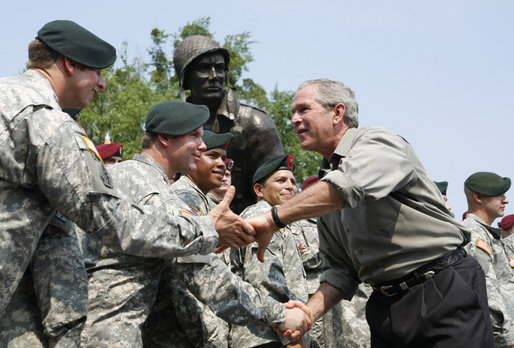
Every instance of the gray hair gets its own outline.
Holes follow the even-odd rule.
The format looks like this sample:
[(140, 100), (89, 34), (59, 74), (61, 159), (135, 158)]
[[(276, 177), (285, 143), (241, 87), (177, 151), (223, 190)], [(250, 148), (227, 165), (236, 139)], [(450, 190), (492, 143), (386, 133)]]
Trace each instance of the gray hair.
[(331, 110), (336, 105), (340, 103), (344, 104), (346, 108), (344, 119), (345, 123), (351, 128), (357, 128), (359, 123), (358, 118), (358, 104), (355, 98), (355, 93), (341, 82), (325, 78), (320, 79), (310, 80), (305, 81), (298, 87), (297, 91), (308, 86), (313, 85), (317, 86), (316, 98), (326, 109)]

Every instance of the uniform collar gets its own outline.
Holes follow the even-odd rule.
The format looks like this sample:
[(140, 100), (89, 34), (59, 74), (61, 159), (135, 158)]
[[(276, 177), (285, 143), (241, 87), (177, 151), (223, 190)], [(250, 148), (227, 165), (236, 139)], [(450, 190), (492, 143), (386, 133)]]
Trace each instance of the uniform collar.
[(52, 102), (48, 104), (52, 108), (57, 110), (62, 111), (61, 107), (60, 106), (58, 98), (48, 78), (40, 72), (34, 69), (27, 69), (24, 74), (31, 77), (32, 78), (37, 80), (37, 82), (40, 82), (45, 85), (50, 92), (51, 90), (52, 98)]
[(500, 228), (496, 228), (487, 224), (479, 217), (471, 213), (468, 213), (466, 218), (469, 218), (474, 220), (487, 229), (492, 236), (496, 239), (501, 239), (501, 230)]
[(163, 167), (157, 162), (151, 158), (140, 154), (135, 154), (133, 158), (134, 162), (135, 161), (141, 162), (148, 165), (152, 167), (160, 173), (164, 181), (166, 181), (169, 185), (169, 179)]

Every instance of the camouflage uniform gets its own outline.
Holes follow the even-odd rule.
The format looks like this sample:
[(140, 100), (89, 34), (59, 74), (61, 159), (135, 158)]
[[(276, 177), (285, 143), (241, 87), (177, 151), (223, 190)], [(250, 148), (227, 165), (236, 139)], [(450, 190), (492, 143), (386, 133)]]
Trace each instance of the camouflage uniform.
[[(291, 233), (291, 226), (289, 225), (275, 233), (265, 253), (264, 263), (259, 262), (256, 255), (258, 245), (254, 243), (236, 250), (232, 250), (231, 261), (233, 271), (258, 289), (281, 302), (286, 302), (293, 299), (306, 302), (308, 298), (307, 283), (305, 277), (305, 272), (294, 238)], [(232, 325), (230, 337), (232, 347), (253, 347), (272, 342), (280, 342), (284, 345), (288, 342), (274, 332), (270, 327), (257, 323), (250, 323), (245, 326)], [(262, 214), (269, 211), (272, 207), (266, 201), (262, 200), (244, 210), (240, 217), (248, 218)], [(308, 337), (304, 336), (305, 341), (309, 341)]]
[[(183, 277), (184, 282), (195, 296), (208, 304), (220, 316), (240, 321), (252, 318), (279, 325), (285, 318), (285, 312), (281, 303), (262, 298), (248, 287), (235, 283), (232, 272), (224, 272), (226, 266), (213, 254), (196, 256), (208, 260), (201, 264), (182, 264), (155, 258), (140, 258), (115, 252), (104, 246), (101, 258), (93, 269), (89, 284), (89, 308), (87, 321), (82, 336), (82, 345), (98, 347), (110, 346), (115, 342), (132, 347), (142, 346), (141, 330), (155, 301), (160, 283), (167, 284), (171, 276)], [(125, 194), (132, 197), (142, 205), (148, 205), (177, 214), (193, 214), (188, 206), (177, 198), (171, 191), (168, 179), (162, 167), (151, 159), (137, 154), (133, 160), (125, 161), (110, 168), (110, 172), (117, 182), (122, 182)], [(178, 320), (174, 318), (166, 318), (160, 322), (171, 325)], [(209, 230), (215, 233), (213, 225), (204, 225), (205, 233)], [(166, 266), (173, 268), (168, 272), (163, 272)], [(163, 295), (167, 297), (173, 295), (171, 291)], [(232, 301), (227, 305), (227, 297)], [(216, 280), (221, 282), (214, 287)]]
[[(309, 298), (314, 294), (320, 285), (319, 280), (322, 270), (322, 262), (319, 253), (319, 242), (316, 219), (305, 219), (292, 224), (291, 228), (291, 232), (297, 244), (302, 243), (303, 247), (300, 250), (301, 257), (306, 274)], [(321, 347), (325, 347), (325, 340), (323, 328), (324, 316), (314, 323), (310, 331), (311, 345), (312, 348)]]
[[(0, 265), (0, 313), (4, 312), (33, 256), (41, 236), (57, 209), (63, 215), (106, 244), (128, 253), (151, 256), (169, 257), (189, 253), (205, 253), (213, 251), (217, 242), (217, 235), (203, 236), (202, 226), (209, 226), (203, 231), (214, 231), (212, 219), (177, 217), (161, 212), (136, 207), (130, 201), (119, 198), (102, 163), (93, 150), (94, 146), (81, 129), (68, 114), (62, 112), (50, 82), (40, 72), (30, 70), (21, 75), (0, 79), (0, 172), (0, 254), (2, 258)], [(186, 249), (181, 245), (188, 242)]]
[(81, 253), (79, 249), (74, 229), (74, 224), (56, 213), (42, 235), (34, 254), (29, 268), (25, 273), (12, 299), (0, 320), (0, 341), (11, 347), (76, 347), (80, 346), (80, 333), (87, 314), (87, 277)]
[[(195, 297), (183, 282), (183, 278), (170, 275), (170, 283), (165, 285), (173, 295), (172, 302), (168, 297), (156, 303), (156, 308), (161, 308), (166, 311), (172, 310), (180, 318), (179, 324), (184, 334), (184, 339), (190, 342), (192, 346), (199, 347), (207, 346), (218, 347), (228, 347), (228, 342), (229, 326), (224, 320), (220, 318), (207, 306), (195, 298)], [(206, 215), (216, 205), (209, 197), (205, 195), (195, 183), (187, 176), (183, 176), (171, 186), (173, 192), (194, 211), (200, 215)], [(159, 341), (164, 342), (173, 342), (165, 337), (172, 327), (166, 326), (159, 333), (152, 329), (152, 347)], [(158, 314), (156, 309), (149, 320), (148, 328), (159, 322), (153, 318), (162, 317), (167, 317), (162, 314)], [(177, 263), (194, 263), (196, 258), (178, 258)], [(228, 248), (222, 255), (230, 255)], [(165, 293), (164, 288), (160, 292)], [(160, 340), (157, 336), (163, 336)], [(149, 333), (150, 329), (145, 331)], [(165, 306), (169, 306), (168, 310)]]
[[(141, 328), (146, 319), (155, 300), (162, 271), (167, 263), (166, 259), (154, 258), (143, 258), (119, 253), (104, 246), (101, 251), (101, 256), (97, 261), (96, 266), (91, 269), (89, 284), (89, 300), (88, 317), (82, 335), (82, 342), (84, 346), (99, 347), (114, 344), (127, 344), (131, 346), (142, 346)], [(139, 155), (135, 155), (133, 160), (123, 162), (108, 169), (115, 182), (123, 183), (119, 190), (125, 195), (133, 199), (136, 204), (143, 206), (149, 205), (161, 210), (180, 216), (187, 214), (191, 215), (188, 208), (183, 206), (176, 196), (171, 191), (167, 176), (163, 168), (152, 159)], [(214, 228), (206, 224), (203, 229), (215, 234)]]
[(323, 329), (326, 347), (335, 348), (366, 348), (371, 346), (369, 325), (366, 320), (366, 303), (373, 290), (369, 284), (361, 283), (358, 287), (356, 292), (351, 301), (341, 301), (330, 309), (323, 317)]
[(513, 321), (514, 301), (512, 295), (514, 292), (514, 269), (510, 267), (506, 248), (503, 240), (501, 237), (501, 229), (487, 225), (484, 221), (474, 214), (468, 213), (463, 223), (467, 227), (471, 230), (471, 242), (465, 246), (469, 254), (476, 258), (485, 272), (487, 292), (495, 343), (499, 347), (514, 345), (514, 330)]

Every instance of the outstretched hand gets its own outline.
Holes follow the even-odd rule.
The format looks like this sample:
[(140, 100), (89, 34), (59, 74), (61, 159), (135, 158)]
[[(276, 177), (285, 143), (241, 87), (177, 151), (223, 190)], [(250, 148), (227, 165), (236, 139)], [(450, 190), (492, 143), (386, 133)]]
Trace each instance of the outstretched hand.
[[(286, 314), (286, 321), (279, 326), (276, 330), (279, 333), (290, 340), (291, 342), (296, 343), (300, 341), (302, 335), (309, 331), (312, 326), (313, 322), (309, 314), (303, 311), (300, 306), (296, 307), (295, 306), (289, 307), (285, 306), (288, 308)], [(289, 301), (292, 302), (299, 302), (297, 301)]]
[(255, 241), (255, 230), (249, 223), (231, 211), (229, 206), (235, 194), (235, 186), (230, 186), (225, 195), (223, 200), (213, 209), (208, 214), (214, 221), (215, 228), (219, 236), (218, 250), (229, 247), (237, 249), (242, 246), (249, 244)]
[(255, 232), (255, 239), (258, 244), (258, 248), (257, 255), (259, 261), (264, 263), (264, 254), (273, 236), (274, 232), (278, 230), (277, 226), (273, 223), (270, 212), (248, 219), (247, 222), (254, 228)]

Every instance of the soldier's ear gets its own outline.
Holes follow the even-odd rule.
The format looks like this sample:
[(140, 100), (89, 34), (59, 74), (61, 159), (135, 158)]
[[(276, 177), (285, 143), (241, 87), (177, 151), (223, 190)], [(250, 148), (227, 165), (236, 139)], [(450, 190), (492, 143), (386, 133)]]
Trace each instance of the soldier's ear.
[(263, 192), (262, 194), (263, 186), (263, 185), (259, 183), (255, 183), (253, 188), (256, 195), (259, 199), (262, 199), (263, 197)]

